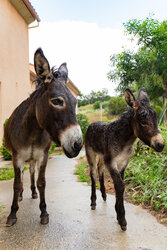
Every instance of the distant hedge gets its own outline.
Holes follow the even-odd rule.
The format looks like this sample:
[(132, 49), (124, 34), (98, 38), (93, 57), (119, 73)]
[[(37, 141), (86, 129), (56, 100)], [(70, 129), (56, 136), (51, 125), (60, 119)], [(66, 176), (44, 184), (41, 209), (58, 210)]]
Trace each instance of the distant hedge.
[[(6, 150), (5, 145), (5, 139), (3, 136), (2, 145), (0, 148), (0, 151), (2, 154), (5, 160), (11, 160), (12, 157), (10, 153)], [(7, 124), (8, 120), (7, 118), (4, 123), (4, 128), (6, 124)]]
[(85, 140), (85, 134), (90, 123), (86, 115), (82, 114), (77, 114), (77, 116), (78, 122), (81, 128), (83, 139), (83, 143)]
[(111, 98), (108, 103), (108, 114), (113, 115), (121, 114), (122, 113), (126, 110), (127, 106), (127, 104), (124, 98), (125, 97), (111, 97)]

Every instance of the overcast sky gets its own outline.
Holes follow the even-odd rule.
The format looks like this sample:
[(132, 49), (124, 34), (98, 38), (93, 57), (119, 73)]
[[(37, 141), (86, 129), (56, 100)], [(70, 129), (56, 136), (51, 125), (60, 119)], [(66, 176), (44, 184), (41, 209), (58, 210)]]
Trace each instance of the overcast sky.
[(139, 1), (131, 0), (60, 0), (30, 0), (31, 3), (36, 10), (41, 20), (39, 27), (29, 30), (30, 48), (30, 62), (33, 63), (33, 56), (35, 51), (38, 47), (42, 47), (45, 55), (48, 59), (51, 66), (57, 65), (57, 66), (66, 61), (69, 72), (69, 76), (74, 83), (80, 90), (84, 94), (88, 94), (92, 90), (98, 91), (106, 87), (113, 96), (116, 85), (110, 82), (107, 78), (107, 72), (109, 71), (110, 57), (113, 53), (118, 53), (122, 51), (122, 47), (129, 48), (133, 47), (131, 43), (124, 34), (123, 28), (122, 24), (132, 18), (143, 19), (154, 13), (154, 17), (161, 21), (166, 19), (167, 15), (167, 0), (141, 0)]

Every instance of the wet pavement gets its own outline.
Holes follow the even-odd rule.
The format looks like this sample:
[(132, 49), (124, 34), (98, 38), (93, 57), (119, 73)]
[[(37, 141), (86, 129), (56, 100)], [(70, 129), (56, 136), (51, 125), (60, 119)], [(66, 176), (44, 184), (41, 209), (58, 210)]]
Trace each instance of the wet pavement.
[(27, 170), (24, 175), (24, 189), (23, 200), (20, 204), (20, 208), (17, 214), (17, 223), (12, 227), (6, 227), (6, 217), (9, 215), (12, 198), (12, 190), (13, 180), (0, 182), (0, 202), (4, 204), (4, 213), (0, 213), (0, 250), (14, 250), (31, 249), (35, 250), (56, 249), (99, 249), (128, 250), (148, 249), (155, 250), (167, 250), (167, 228), (157, 222), (155, 218), (146, 211), (131, 204), (125, 203), (127, 223), (128, 227), (126, 232), (122, 232), (119, 225), (117, 224), (115, 211), (114, 208), (115, 198), (112, 194), (107, 196), (107, 202), (103, 202), (99, 190), (97, 193), (97, 208), (94, 212), (90, 208), (90, 187), (77, 181), (77, 177), (73, 174), (75, 167), (76, 161), (63, 156), (56, 156), (49, 160), (46, 173), (46, 199), (50, 222), (46, 225), (41, 225), (40, 220), (39, 199), (35, 200), (31, 200), (29, 173)]

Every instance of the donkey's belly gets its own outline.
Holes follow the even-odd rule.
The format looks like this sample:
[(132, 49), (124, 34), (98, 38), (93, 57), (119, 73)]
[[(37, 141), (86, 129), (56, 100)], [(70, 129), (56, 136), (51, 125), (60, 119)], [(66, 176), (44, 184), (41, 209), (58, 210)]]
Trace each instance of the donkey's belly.
[(117, 169), (119, 172), (127, 166), (129, 159), (130, 156), (133, 150), (133, 147), (132, 146), (128, 147), (130, 146), (126, 146), (116, 157), (115, 156), (113, 160), (114, 162), (114, 167), (117, 168)]
[(30, 146), (30, 147), (22, 149), (18, 154), (18, 158), (22, 160), (23, 161), (28, 161), (33, 160), (38, 161), (42, 161), (44, 156), (44, 151), (40, 148)]

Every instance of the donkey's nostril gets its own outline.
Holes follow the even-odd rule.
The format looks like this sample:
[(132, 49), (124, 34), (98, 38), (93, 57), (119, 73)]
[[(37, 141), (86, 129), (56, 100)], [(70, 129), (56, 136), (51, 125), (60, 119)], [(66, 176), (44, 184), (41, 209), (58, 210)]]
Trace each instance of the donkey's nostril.
[(80, 151), (80, 150), (82, 146), (83, 145), (79, 142), (75, 142), (74, 145), (74, 150), (76, 151)]
[(156, 145), (156, 147), (158, 151), (162, 151), (164, 147), (164, 143), (161, 143), (157, 142)]

